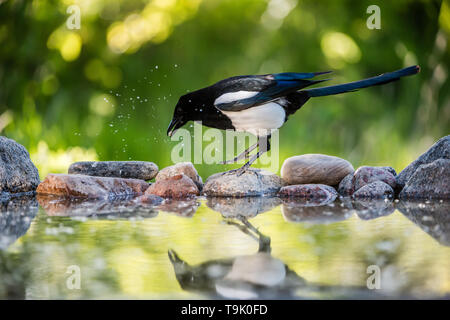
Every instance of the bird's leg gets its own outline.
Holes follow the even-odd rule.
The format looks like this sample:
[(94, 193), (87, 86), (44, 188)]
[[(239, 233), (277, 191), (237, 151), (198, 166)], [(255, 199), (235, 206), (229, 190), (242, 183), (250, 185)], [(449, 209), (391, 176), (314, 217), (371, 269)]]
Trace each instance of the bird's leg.
[(248, 230), (252, 231), (257, 235), (257, 239), (259, 244), (258, 252), (263, 252), (270, 253), (271, 251), (271, 241), (270, 237), (264, 235), (256, 228), (251, 224), (248, 221), (245, 217), (238, 217), (238, 218), (241, 222)]
[(222, 162), (218, 162), (221, 164), (231, 164), (236, 162), (244, 158), (247, 158), (250, 153), (251, 152), (258, 146), (258, 142), (251, 146), (243, 152), (241, 153), (233, 159), (224, 161)]
[(270, 150), (270, 135), (262, 137), (258, 137), (258, 143), (257, 141), (258, 147), (258, 152), (250, 158), (251, 159), (240, 168), (236, 170), (237, 177), (243, 174), (261, 155)]

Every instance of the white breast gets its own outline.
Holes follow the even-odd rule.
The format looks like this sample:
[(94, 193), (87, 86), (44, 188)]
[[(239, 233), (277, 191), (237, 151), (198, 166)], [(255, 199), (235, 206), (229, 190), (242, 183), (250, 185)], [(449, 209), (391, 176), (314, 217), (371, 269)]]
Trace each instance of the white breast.
[(278, 104), (274, 102), (271, 102), (239, 111), (220, 111), (230, 119), (234, 128), (238, 131), (242, 131), (251, 133), (257, 136), (264, 136), (268, 134), (271, 129), (278, 129), (284, 124), (286, 115), (284, 109)]

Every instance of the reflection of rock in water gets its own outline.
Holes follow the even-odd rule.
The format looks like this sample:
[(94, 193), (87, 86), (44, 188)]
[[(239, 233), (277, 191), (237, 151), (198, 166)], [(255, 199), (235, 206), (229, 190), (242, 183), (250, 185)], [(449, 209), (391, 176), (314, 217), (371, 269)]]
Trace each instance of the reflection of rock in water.
[(276, 197), (245, 197), (241, 198), (215, 197), (210, 197), (207, 201), (207, 206), (212, 209), (221, 213), (225, 217), (234, 217), (241, 216), (249, 218), (270, 210), (277, 206), (281, 203), (280, 199)]
[(195, 213), (200, 205), (201, 204), (194, 199), (181, 200), (167, 199), (161, 204), (156, 209), (163, 211), (173, 213), (183, 217), (192, 217)]
[(38, 204), (36, 200), (33, 196), (25, 197), (15, 198), (7, 202), (1, 203), (0, 220), (0, 250), (4, 250), (26, 233), (29, 228), (31, 223), (38, 211)]
[(365, 220), (369, 220), (392, 214), (395, 210), (394, 206), (392, 201), (388, 200), (378, 200), (374, 199), (372, 200), (357, 200), (353, 202), (353, 206), (359, 218)]
[(116, 200), (112, 201), (104, 200), (90, 200), (44, 195), (38, 195), (37, 199), (39, 203), (44, 209), (48, 215), (55, 216), (87, 216), (110, 217), (125, 218), (138, 216), (139, 217), (149, 218), (157, 216), (158, 213), (153, 206), (147, 206), (136, 202), (131, 199)]
[(314, 202), (290, 199), (288, 200), (283, 200), (282, 213), (286, 221), (293, 222), (330, 223), (345, 220), (352, 216), (352, 209), (346, 203), (337, 201), (332, 203), (325, 203), (318, 201)]
[(400, 201), (396, 206), (398, 210), (427, 233), (443, 245), (450, 246), (450, 201), (440, 202), (436, 201), (430, 202), (414, 202)]
[(1, 203), (0, 212), (0, 299), (24, 299), (27, 280), (29, 276), (30, 267), (26, 260), (29, 256), (26, 246), (19, 252), (8, 252), (7, 248), (26, 233), (29, 229), (32, 221), (38, 212), (38, 204), (36, 200), (33, 196), (26, 197), (14, 198), (8, 202)]

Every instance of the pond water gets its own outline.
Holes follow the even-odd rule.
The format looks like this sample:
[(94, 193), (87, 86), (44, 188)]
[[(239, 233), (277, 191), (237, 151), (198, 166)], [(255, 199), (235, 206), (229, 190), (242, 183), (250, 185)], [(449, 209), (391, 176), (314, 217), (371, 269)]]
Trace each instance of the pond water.
[(39, 197), (13, 200), (2, 204), (0, 215), (0, 299), (196, 299), (221, 298), (244, 299), (318, 299), (348, 298), (371, 299), (396, 298), (450, 298), (450, 203), (441, 201), (416, 203), (400, 202), (354, 202), (343, 200), (328, 204), (288, 201), (272, 198), (220, 199), (200, 199), (184, 202), (171, 201), (157, 208), (137, 206), (133, 201), (107, 202), (82, 202), (56, 198)]

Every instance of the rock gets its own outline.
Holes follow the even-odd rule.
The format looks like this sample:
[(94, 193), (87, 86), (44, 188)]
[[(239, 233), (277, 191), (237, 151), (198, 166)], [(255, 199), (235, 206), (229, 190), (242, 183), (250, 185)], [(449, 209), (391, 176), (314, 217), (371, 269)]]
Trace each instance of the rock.
[(150, 185), (143, 180), (106, 177), (98, 177), (74, 174), (49, 174), (42, 183), (38, 185), (37, 192), (40, 194), (47, 194), (60, 195), (69, 197), (82, 198), (111, 199), (122, 197), (140, 195), (144, 193), (149, 186)]
[(0, 136), (0, 195), (3, 194), (2, 198), (9, 198), (9, 194), (22, 193), (31, 193), (35, 191), (40, 182), (38, 171), (37, 169), (31, 161), (28, 151), (21, 145), (14, 141), (3, 136)]
[(275, 174), (268, 171), (258, 169), (250, 168), (241, 175), (239, 177), (235, 171), (231, 171), (223, 173), (218, 173), (209, 177), (204, 185), (203, 194), (207, 196), (232, 197), (257, 196), (270, 195), (276, 195), (282, 184), (281, 178)]
[(410, 220), (435, 239), (441, 244), (446, 246), (450, 246), (450, 201), (427, 201), (427, 203), (410, 201), (400, 201), (396, 207), (404, 215)]
[(376, 181), (381, 181), (387, 184), (392, 188), (395, 188), (396, 184), (396, 179), (390, 170), (384, 167), (361, 166), (363, 167), (358, 168), (354, 174), (353, 181), (352, 180), (353, 188), (354, 192), (355, 192), (366, 185)]
[(283, 216), (286, 221), (295, 223), (299, 222), (322, 223), (330, 223), (345, 220), (352, 216), (352, 209), (343, 204), (338, 202), (325, 204), (316, 204), (296, 199), (290, 198), (288, 199), (283, 199), (282, 212)]
[(450, 135), (444, 137), (439, 140), (427, 151), (420, 156), (414, 161), (405, 168), (397, 177), (397, 183), (401, 189), (403, 188), (407, 182), (412, 176), (417, 169), (422, 165), (431, 163), (439, 159), (450, 159)]
[(399, 199), (450, 199), (450, 159), (439, 159), (428, 164), (421, 165), (412, 175), (407, 181), (405, 186), (399, 195)]
[(70, 174), (81, 174), (90, 176), (111, 177), (128, 178), (146, 180), (151, 180), (157, 175), (158, 171), (157, 165), (151, 162), (141, 161), (84, 161), (74, 163), (69, 167), (68, 172)]
[(345, 197), (350, 196), (353, 194), (353, 173), (350, 173), (342, 179), (338, 187), (338, 192), (341, 196)]
[(393, 167), (387, 166), (381, 166), (377, 168), (380, 168), (389, 172), (394, 176), (397, 176), (397, 172), (396, 171)]
[(393, 188), (389, 185), (381, 181), (375, 181), (363, 186), (353, 193), (352, 197), (358, 199), (376, 199), (389, 198), (387, 199), (393, 198), (394, 194)]
[(283, 180), (287, 185), (307, 184), (323, 184), (333, 186), (338, 185), (343, 178), (354, 171), (353, 166), (347, 161), (337, 157), (319, 154), (306, 154), (303, 155), (291, 157), (285, 160), (281, 169), (281, 176)]
[(323, 200), (327, 202), (332, 202), (337, 198), (338, 194), (334, 188), (330, 186), (321, 184), (303, 184), (301, 185), (294, 185), (286, 186), (281, 188), (278, 194), (281, 197), (294, 197), (301, 198), (309, 200)]
[(207, 206), (212, 209), (221, 213), (223, 217), (230, 218), (239, 216), (248, 218), (253, 217), (261, 213), (269, 211), (281, 204), (281, 199), (274, 197), (246, 197), (240, 198), (214, 197), (208, 197), (207, 202)]
[(169, 177), (163, 180), (158, 180), (148, 188), (145, 194), (153, 194), (165, 198), (173, 198), (177, 199), (193, 197), (199, 195), (199, 190), (195, 183), (187, 176), (183, 174), (173, 176)]
[[(150, 206), (147, 202), (145, 205), (130, 198), (122, 199), (96, 199), (74, 198), (69, 198), (65, 196), (61, 196), (42, 194), (38, 194), (37, 197), (39, 204), (45, 211), (48, 216), (77, 216), (103, 218), (127, 218), (132, 217), (151, 218), (157, 216), (158, 212), (154, 206)], [(161, 203), (162, 199), (157, 197)]]
[(198, 175), (197, 171), (194, 166), (191, 162), (182, 162), (165, 168), (160, 171), (156, 177), (156, 181), (164, 180), (177, 175), (183, 174), (191, 179), (197, 186), (199, 190), (202, 190), (203, 185), (202, 178)]

